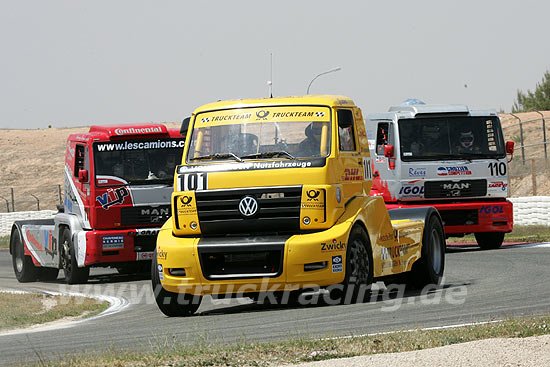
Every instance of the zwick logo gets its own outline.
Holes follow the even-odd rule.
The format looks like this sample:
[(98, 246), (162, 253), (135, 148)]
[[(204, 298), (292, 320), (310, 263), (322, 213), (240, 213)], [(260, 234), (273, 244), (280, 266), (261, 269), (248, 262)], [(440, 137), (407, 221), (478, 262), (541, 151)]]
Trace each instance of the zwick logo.
[(308, 197), (308, 201), (319, 201), (318, 196), (319, 198), (320, 192), (321, 191), (315, 190), (308, 190), (310, 191), (306, 191), (306, 193)]
[(268, 115), (269, 115), (269, 111), (259, 110), (261, 111), (256, 112), (256, 115), (258, 119), (266, 120)]
[(161, 260), (166, 260), (167, 258), (167, 252), (162, 250), (158, 250), (157, 253), (157, 258)]
[(180, 197), (180, 202), (181, 202), (183, 206), (187, 206), (187, 207), (191, 206), (190, 204), (192, 200), (192, 197), (188, 196), (184, 196)]
[(129, 190), (125, 187), (121, 187), (116, 189), (108, 191), (100, 196), (96, 196), (96, 200), (102, 205), (103, 209), (108, 210), (112, 206), (118, 204), (122, 204), (126, 196), (129, 196)]
[(244, 196), (239, 203), (239, 210), (240, 212), (243, 216), (250, 217), (257, 213), (258, 207), (258, 203), (256, 199), (254, 197), (250, 196)]
[(333, 240), (332, 243), (321, 243), (321, 251), (325, 252), (338, 251), (345, 250), (346, 248), (346, 244), (340, 241), (340, 242)]

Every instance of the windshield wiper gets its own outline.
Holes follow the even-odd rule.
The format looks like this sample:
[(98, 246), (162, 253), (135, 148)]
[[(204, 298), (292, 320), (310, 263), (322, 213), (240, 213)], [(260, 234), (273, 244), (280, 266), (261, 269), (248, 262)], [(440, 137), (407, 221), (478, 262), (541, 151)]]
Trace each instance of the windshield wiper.
[(290, 159), (297, 159), (292, 154), (286, 151), (268, 151), (270, 152), (255, 153), (242, 156), (239, 158), (265, 158), (282, 157), (286, 157)]
[(217, 159), (225, 159), (232, 158), (237, 161), (239, 162), (243, 162), (243, 160), (239, 157), (233, 153), (229, 152), (230, 153), (218, 153), (207, 155), (200, 156), (191, 158), (190, 160), (198, 160)]

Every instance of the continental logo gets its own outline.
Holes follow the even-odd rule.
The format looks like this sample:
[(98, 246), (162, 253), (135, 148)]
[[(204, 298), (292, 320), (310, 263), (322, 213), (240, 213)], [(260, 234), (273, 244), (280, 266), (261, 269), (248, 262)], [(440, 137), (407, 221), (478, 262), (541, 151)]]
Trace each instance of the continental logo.
[(118, 128), (114, 130), (115, 134), (121, 136), (119, 135), (136, 134), (142, 134), (161, 133), (163, 128), (159, 127), (151, 127), (149, 128), (126, 128), (128, 129)]

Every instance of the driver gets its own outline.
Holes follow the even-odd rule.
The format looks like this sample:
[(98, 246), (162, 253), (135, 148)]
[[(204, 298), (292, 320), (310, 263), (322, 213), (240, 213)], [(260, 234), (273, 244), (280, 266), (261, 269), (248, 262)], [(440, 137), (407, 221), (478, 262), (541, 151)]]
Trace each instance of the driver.
[(471, 129), (463, 129), (459, 134), (459, 143), (456, 150), (460, 153), (478, 153), (480, 150), (479, 146), (474, 145), (475, 137)]
[(317, 123), (311, 122), (306, 128), (304, 132), (306, 136), (306, 139), (299, 143), (298, 151), (301, 156), (319, 156), (320, 154), (321, 137), (322, 127), (322, 123)]

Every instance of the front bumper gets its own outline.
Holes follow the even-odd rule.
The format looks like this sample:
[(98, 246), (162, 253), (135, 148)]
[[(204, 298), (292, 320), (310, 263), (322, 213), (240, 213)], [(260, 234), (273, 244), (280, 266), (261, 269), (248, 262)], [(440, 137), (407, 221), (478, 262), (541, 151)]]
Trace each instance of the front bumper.
[(446, 235), (485, 232), (502, 232), (507, 233), (513, 231), (513, 205), (511, 201), (486, 201), (472, 202), (450, 203), (405, 204), (397, 203), (387, 203), (387, 209), (419, 207), (424, 206), (433, 206), (438, 210), (444, 223), (444, 227)]
[(100, 264), (127, 262), (146, 260), (153, 260), (157, 234), (159, 233), (159, 228), (145, 228), (143, 229), (113, 230), (91, 231), (86, 232), (86, 250), (85, 265), (88, 266)]
[[(160, 231), (157, 241), (157, 256), (159, 275), (163, 288), (170, 292), (200, 295), (213, 294), (222, 294), (231, 295), (270, 291), (292, 290), (304, 288), (320, 287), (343, 282), (345, 271), (346, 244), (352, 224), (344, 221), (327, 230), (313, 233), (288, 236), (284, 239), (267, 236), (261, 238), (219, 237), (214, 239), (193, 237), (177, 237), (172, 234), (171, 228), (164, 228)], [(281, 251), (280, 269), (274, 266), (262, 270), (261, 265), (269, 256), (268, 251), (276, 252), (279, 247)], [(255, 256), (261, 256), (260, 263), (250, 261)], [(172, 275), (175, 271), (181, 274), (183, 269), (186, 276)], [(224, 261), (228, 261), (217, 266), (216, 261)], [(233, 258), (246, 260), (232, 262)], [(265, 257), (259, 254), (267, 253)], [(273, 265), (278, 263), (273, 259)], [(308, 264), (308, 270), (304, 267)]]

